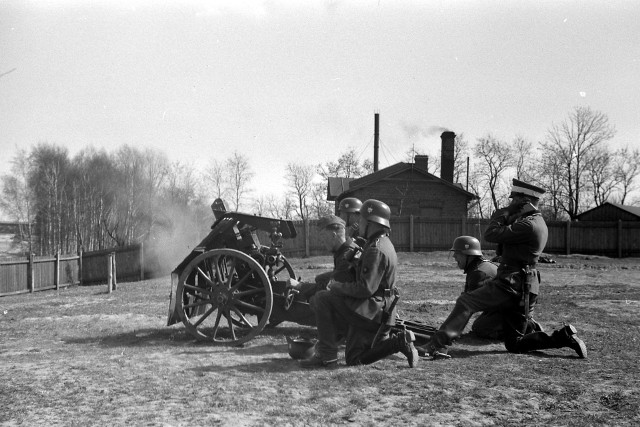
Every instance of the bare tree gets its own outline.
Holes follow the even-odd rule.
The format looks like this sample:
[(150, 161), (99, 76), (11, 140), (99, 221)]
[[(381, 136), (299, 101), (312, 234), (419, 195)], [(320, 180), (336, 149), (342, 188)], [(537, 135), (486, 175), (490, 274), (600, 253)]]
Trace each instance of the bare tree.
[(527, 182), (537, 182), (535, 170), (535, 152), (533, 144), (524, 137), (518, 134), (514, 139), (512, 144), (513, 148), (513, 166), (515, 170), (515, 178)]
[(581, 211), (590, 205), (584, 200), (583, 192), (589, 183), (589, 157), (595, 149), (603, 143), (613, 138), (615, 131), (614, 127), (610, 125), (608, 117), (603, 113), (592, 110), (588, 107), (576, 107), (564, 122), (558, 125), (554, 124), (549, 130), (545, 141), (541, 145), (545, 151), (558, 158), (561, 168), (557, 171), (560, 175), (558, 179), (562, 187), (562, 198), (558, 202), (562, 209), (569, 215), (570, 219), (574, 220)]
[(630, 150), (627, 146), (615, 152), (614, 157), (614, 174), (618, 183), (619, 195), (618, 199), (621, 204), (624, 204), (630, 194), (638, 188), (638, 178), (640, 174), (640, 150), (638, 149)]
[(327, 201), (327, 191), (326, 184), (323, 182), (313, 184), (310, 196), (311, 204), (311, 216), (316, 218), (320, 218), (329, 214), (333, 214), (333, 208), (334, 204)]
[(221, 162), (216, 159), (212, 159), (209, 164), (204, 175), (204, 177), (208, 184), (207, 187), (213, 190), (214, 194), (213, 195), (212, 200), (219, 198), (224, 200), (226, 198), (228, 191), (228, 176), (225, 163)]
[(477, 158), (476, 160), (474, 177), (478, 180), (477, 185), (483, 185), (487, 187), (489, 191), (489, 195), (494, 209), (498, 209), (500, 204), (498, 201), (506, 195), (506, 191), (502, 182), (504, 178), (505, 173), (509, 168), (512, 162), (512, 153), (509, 145), (493, 136), (490, 134), (479, 139), (474, 149), (474, 153)]
[(587, 160), (587, 166), (589, 182), (589, 187), (592, 192), (593, 201), (597, 207), (608, 201), (618, 184), (617, 180), (618, 176), (613, 173), (612, 154), (607, 150), (597, 146), (592, 152)]
[(310, 209), (309, 202), (313, 189), (314, 167), (310, 165), (305, 165), (294, 163), (288, 163), (286, 170), (286, 179), (292, 194), (296, 200), (296, 206), (295, 210), (300, 219), (308, 218)]
[(249, 191), (250, 193), (249, 184), (254, 175), (250, 167), (248, 157), (236, 151), (226, 162), (229, 176), (229, 186), (236, 212), (240, 210), (243, 200)]
[(350, 148), (342, 154), (336, 162), (329, 162), (317, 165), (317, 173), (325, 180), (330, 177), (357, 178), (370, 173), (373, 172), (373, 165), (370, 159), (366, 159), (361, 162), (354, 148)]
[(546, 190), (540, 207), (545, 218), (551, 220), (562, 220), (567, 218), (562, 216), (564, 212), (560, 203), (563, 198), (563, 188), (560, 181), (562, 165), (557, 157), (543, 149), (541, 159), (537, 165), (535, 172), (539, 178), (534, 181), (540, 185)]
[[(4, 175), (1, 179), (2, 183), (2, 198), (0, 198), (0, 207), (14, 220), (20, 223), (20, 243), (22, 252), (28, 251), (30, 254), (33, 250), (33, 228), (35, 216), (35, 196), (28, 182), (31, 169), (32, 169), (31, 159), (25, 149), (19, 149), (15, 156), (11, 162), (11, 174)], [(22, 246), (26, 241), (26, 247)]]

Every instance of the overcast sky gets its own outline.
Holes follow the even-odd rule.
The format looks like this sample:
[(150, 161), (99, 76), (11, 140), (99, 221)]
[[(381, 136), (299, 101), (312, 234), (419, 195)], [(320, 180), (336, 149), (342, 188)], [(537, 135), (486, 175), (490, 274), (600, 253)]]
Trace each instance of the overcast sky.
[(171, 158), (204, 168), (211, 158), (226, 159), (236, 150), (247, 155), (255, 175), (253, 183), (257, 193), (283, 194), (285, 166), (289, 161), (313, 164), (334, 160), (351, 146), (364, 157), (373, 158), (374, 111), (380, 113), (381, 168), (403, 160), (412, 145), (424, 153), (437, 155), (443, 128), (464, 134), (470, 142), (489, 133), (510, 142), (517, 134), (535, 142), (541, 140), (552, 123), (561, 123), (576, 106), (587, 106), (606, 114), (618, 131), (612, 146), (640, 147), (640, 1), (416, 1), (383, 0), (363, 1), (92, 1), (0, 0), (0, 173), (6, 173), (17, 147), (28, 147), (44, 141), (67, 147), (72, 155), (90, 145), (112, 152), (122, 144), (159, 148)]

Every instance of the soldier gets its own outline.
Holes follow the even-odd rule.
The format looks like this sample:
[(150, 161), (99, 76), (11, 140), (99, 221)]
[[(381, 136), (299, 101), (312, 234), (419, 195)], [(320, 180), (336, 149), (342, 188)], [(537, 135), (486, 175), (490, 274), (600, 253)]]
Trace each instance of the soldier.
[(352, 197), (347, 197), (340, 201), (338, 210), (340, 216), (346, 223), (347, 230), (347, 235), (354, 240), (358, 238), (358, 232), (360, 213), (362, 203), (359, 199)]
[(501, 311), (504, 321), (504, 340), (507, 351), (515, 353), (522, 353), (542, 349), (567, 347), (573, 349), (580, 358), (587, 358), (587, 348), (583, 341), (576, 336), (577, 332), (575, 326), (567, 325), (549, 335), (541, 331), (528, 333), (529, 314), (535, 305), (539, 291), (540, 277), (535, 265), (547, 242), (548, 234), (546, 223), (537, 207), (544, 190), (536, 186), (514, 179), (510, 197), (511, 201), (507, 207), (499, 209), (492, 215), (489, 225), (484, 235), (484, 240), (502, 245), (502, 256), (496, 278), (486, 283), (478, 289), (463, 294), (458, 298), (452, 311), (436, 333), (426, 345), (425, 349), (434, 359), (451, 357), (447, 354), (447, 349), (463, 330), (473, 313), (480, 311)]
[[(397, 261), (396, 252), (389, 238), (390, 224), (390, 208), (380, 201), (371, 199), (363, 202), (359, 224), (359, 234), (367, 240), (357, 267), (355, 280), (348, 282), (331, 281), (327, 289), (316, 294), (313, 302), (318, 332), (318, 342), (313, 356), (300, 362), (303, 368), (333, 367), (337, 366), (337, 335), (342, 325), (348, 325), (345, 354), (347, 365), (369, 364), (395, 353), (402, 352), (407, 358), (411, 368), (419, 357), (413, 343), (415, 337), (411, 331), (403, 332), (393, 336), (388, 334), (395, 319), (395, 315), (392, 302), (396, 297), (395, 280)], [(383, 339), (374, 342), (380, 329)]]
[(307, 300), (311, 298), (317, 291), (325, 289), (331, 278), (337, 281), (346, 282), (355, 280), (355, 269), (354, 258), (357, 257), (359, 249), (352, 241), (346, 238), (346, 224), (344, 220), (334, 215), (329, 215), (320, 219), (317, 224), (320, 240), (327, 250), (333, 254), (334, 262), (334, 269), (329, 272), (320, 274), (315, 277), (314, 283), (309, 283), (299, 282), (294, 279), (288, 279), (287, 286), (295, 289), (299, 291), (301, 299)]
[[(469, 236), (460, 236), (454, 240), (452, 247), (453, 256), (458, 266), (466, 275), (465, 285), (463, 293), (471, 292), (479, 288), (489, 281), (495, 278), (497, 274), (497, 265), (483, 257), (480, 242), (475, 237)], [(498, 340), (503, 339), (503, 321), (501, 313), (497, 311), (484, 311), (477, 317), (472, 325), (472, 331), (478, 336), (482, 338)], [(529, 327), (531, 331), (538, 330), (542, 330), (539, 324), (531, 318)]]

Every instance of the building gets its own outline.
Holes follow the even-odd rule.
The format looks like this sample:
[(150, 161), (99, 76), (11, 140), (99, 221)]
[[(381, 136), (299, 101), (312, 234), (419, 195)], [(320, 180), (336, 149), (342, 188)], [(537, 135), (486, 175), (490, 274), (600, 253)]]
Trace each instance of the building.
[(584, 212), (576, 217), (578, 221), (640, 221), (640, 207), (624, 205), (610, 202), (606, 202), (601, 205)]
[(370, 199), (378, 199), (389, 205), (393, 216), (406, 216), (410, 215), (431, 218), (454, 218), (467, 217), (469, 204), (478, 197), (467, 191), (459, 184), (453, 183), (454, 167), (454, 150), (455, 132), (442, 132), (441, 178), (427, 172), (428, 156), (416, 155), (413, 163), (400, 162), (357, 179), (329, 178), (328, 185), (328, 200), (336, 202), (336, 211), (341, 199), (348, 197), (355, 197), (363, 201)]

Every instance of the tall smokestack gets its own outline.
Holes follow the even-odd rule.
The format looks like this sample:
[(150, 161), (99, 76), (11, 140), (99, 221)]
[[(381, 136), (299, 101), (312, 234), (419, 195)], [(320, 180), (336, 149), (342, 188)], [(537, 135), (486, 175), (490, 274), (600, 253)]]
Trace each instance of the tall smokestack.
[(379, 145), (379, 113), (375, 113), (374, 116), (374, 152), (373, 171), (376, 172), (378, 171), (378, 167), (379, 163), (378, 159)]
[(453, 183), (454, 171), (454, 160), (455, 140), (456, 134), (450, 131), (446, 131), (441, 134), (442, 145), (441, 148), (441, 179), (445, 180), (449, 182)]

